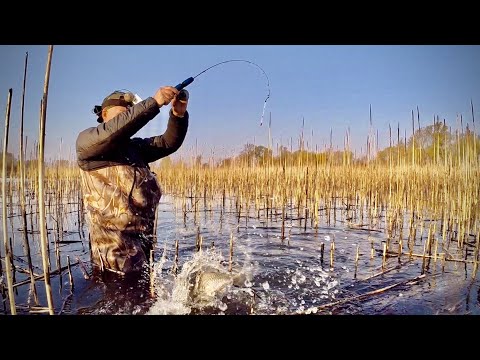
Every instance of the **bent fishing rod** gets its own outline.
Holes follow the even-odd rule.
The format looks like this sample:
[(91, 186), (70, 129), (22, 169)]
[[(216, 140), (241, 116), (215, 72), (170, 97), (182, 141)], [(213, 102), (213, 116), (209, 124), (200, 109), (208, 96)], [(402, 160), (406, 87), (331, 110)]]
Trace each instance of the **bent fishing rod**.
[(267, 81), (268, 94), (264, 102), (262, 114), (260, 122), (260, 126), (262, 126), (265, 109), (267, 101), (270, 96), (270, 85), (268, 77), (264, 70), (260, 66), (255, 63), (251, 61), (240, 59), (232, 59), (230, 60), (222, 61), (207, 68), (196, 75), (192, 77), (187, 78), (182, 82), (176, 85), (175, 88), (180, 92), (178, 96), (178, 100), (186, 100), (186, 93), (181, 91), (195, 80), (199, 76), (209, 70), (219, 65), (231, 62), (245, 62), (253, 65), (260, 69), (266, 77)]

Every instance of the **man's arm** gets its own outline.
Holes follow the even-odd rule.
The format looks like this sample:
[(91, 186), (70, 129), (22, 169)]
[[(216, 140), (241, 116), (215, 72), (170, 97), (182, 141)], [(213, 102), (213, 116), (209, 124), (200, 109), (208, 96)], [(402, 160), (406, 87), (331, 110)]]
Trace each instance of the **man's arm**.
[(184, 113), (183, 117), (179, 117), (173, 114), (171, 109), (167, 127), (167, 128), (164, 134), (149, 138), (142, 139), (138, 138), (132, 139), (132, 141), (139, 146), (141, 156), (146, 163), (150, 163), (167, 156), (173, 153), (179, 149), (185, 139), (188, 127), (189, 115), (187, 111)]
[(134, 135), (136, 133), (159, 113), (159, 107), (157, 102), (152, 96), (133, 106), (126, 111), (117, 115), (116, 117), (95, 127), (89, 128), (81, 132), (77, 138), (76, 144), (77, 160), (87, 160), (101, 155), (112, 150), (117, 146)]

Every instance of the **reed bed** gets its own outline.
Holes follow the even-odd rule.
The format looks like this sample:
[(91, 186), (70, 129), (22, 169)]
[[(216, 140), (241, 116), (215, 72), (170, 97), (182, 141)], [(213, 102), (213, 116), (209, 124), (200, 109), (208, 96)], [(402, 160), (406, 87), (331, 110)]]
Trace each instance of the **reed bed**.
[[(412, 163), (412, 156), (406, 154), (384, 163), (372, 159), (368, 163), (342, 159), (341, 163), (329, 163), (328, 157), (314, 156), (309, 160), (285, 159), (277, 164), (272, 160), (261, 165), (244, 161), (233, 161), (227, 166), (207, 166), (194, 163), (188, 165), (184, 162), (167, 166), (159, 165), (155, 170), (164, 192), (175, 197), (175, 213), (182, 220), (192, 219), (198, 229), (197, 250), (201, 249), (203, 240), (199, 230), (203, 216), (216, 212), (222, 216), (234, 214), (238, 227), (247, 226), (249, 218), (255, 218), (268, 225), (281, 227), (282, 241), (293, 241), (289, 224), (302, 231), (317, 234), (321, 226), (334, 227), (341, 226), (370, 233), (383, 232), (383, 243), (377, 243), (370, 237), (372, 253), (366, 255), (374, 257), (374, 248), (379, 249), (382, 259), (382, 271), (387, 271), (387, 258), (392, 256), (405, 257), (422, 262), (422, 269), (428, 268), (429, 261), (454, 261), (471, 263), (478, 268), (480, 223), (479, 186), (480, 169), (474, 157), (449, 158), (445, 161), (437, 161), (426, 164)], [(57, 274), (68, 270), (68, 260), (58, 247), (66, 232), (78, 232), (79, 241), (86, 240), (84, 232), (85, 214), (82, 201), (80, 172), (74, 160), (64, 161), (56, 159), (45, 163), (43, 190), (48, 235), (55, 246), (47, 249), (55, 261)], [(29, 242), (39, 241), (39, 193), (38, 162), (28, 161), (23, 165), (26, 223)], [(22, 194), (21, 167), (17, 166), (13, 171), (6, 198), (11, 217), (22, 217), (20, 194)], [(327, 246), (319, 238), (319, 251), (324, 259), (324, 250), (328, 250), (328, 262), (331, 268), (335, 267), (336, 239)], [(20, 284), (32, 283), (46, 278), (24, 269), (31, 279)], [(234, 259), (233, 232), (230, 239), (229, 267)], [(361, 255), (357, 245), (354, 263), (356, 275)], [(178, 270), (178, 239), (175, 250), (174, 273)], [(28, 158), (35, 159), (37, 154), (33, 151)], [(22, 266), (18, 264), (14, 270), (21, 271)], [(36, 300), (30, 307), (39, 306)], [(418, 251), (419, 244), (424, 251)]]
[[(371, 252), (367, 257), (373, 257), (376, 247), (382, 257), (382, 269), (386, 272), (387, 258), (392, 256), (405, 257), (422, 262), (422, 269), (428, 268), (429, 261), (452, 261), (472, 263), (477, 270), (479, 258), (480, 206), (479, 165), (475, 139), (469, 147), (467, 142), (440, 155), (436, 149), (432, 158), (427, 158), (427, 151), (416, 143), (413, 151), (407, 148), (388, 149), (385, 162), (378, 157), (357, 162), (346, 150), (335, 162), (326, 152), (306, 152), (301, 156), (269, 157), (260, 162), (234, 159), (226, 165), (215, 164), (212, 159), (208, 164), (181, 161), (165, 166), (160, 161), (154, 169), (164, 192), (175, 197), (175, 213), (184, 220), (192, 219), (198, 229), (196, 248), (201, 251), (203, 240), (199, 230), (202, 214), (234, 214), (239, 228), (248, 225), (248, 218), (256, 218), (265, 224), (281, 227), (281, 240), (290, 242), (292, 227), (286, 229), (287, 223), (305, 232), (312, 232), (317, 235), (321, 226), (341, 226), (368, 233), (383, 232), (383, 242), (374, 244), (373, 238), (369, 237)], [(55, 260), (57, 274), (67, 270), (68, 259), (58, 249), (66, 232), (78, 232), (79, 242), (84, 240), (85, 212), (82, 201), (80, 173), (74, 159), (55, 159), (45, 162), (42, 191), (39, 187), (38, 154), (34, 149), (23, 164), (12, 168), (6, 197), (10, 219), (16, 216), (27, 219), (22, 231), (29, 233), (28, 242), (39, 241), (40, 215), (39, 191), (44, 197), (47, 235), (54, 240), (46, 242), (48, 252)], [(336, 240), (332, 239), (328, 249), (320, 238), (319, 247), (323, 261), (325, 249), (329, 251), (328, 260), (330, 267), (335, 267)], [(29, 266), (24, 272), (30, 275), (30, 281), (21, 281), (22, 285), (46, 278), (33, 273)], [(229, 269), (234, 259), (233, 232), (230, 237)], [(356, 275), (361, 254), (357, 245), (354, 263)], [(175, 251), (174, 273), (178, 268), (178, 239)], [(18, 263), (12, 271), (23, 271)], [(48, 304), (49, 313), (53, 312), (53, 304)], [(25, 197), (23, 206), (21, 198), (22, 193)]]
[(352, 161), (346, 156), (338, 163), (330, 163), (326, 155), (313, 153), (310, 159), (268, 159), (260, 165), (247, 161), (232, 161), (226, 166), (199, 165), (181, 161), (167, 167), (161, 167), (156, 171), (165, 192), (174, 195), (177, 200), (175, 209), (184, 216), (192, 215), (196, 224), (199, 218), (198, 212), (228, 211), (236, 214), (239, 226), (247, 223), (249, 217), (254, 217), (267, 223), (281, 223), (282, 241), (285, 237), (285, 219), (306, 231), (311, 230), (317, 232), (320, 225), (335, 226), (342, 225), (349, 228), (368, 231), (379, 231), (385, 233), (384, 258), (389, 253), (414, 256), (414, 245), (424, 244), (423, 259), (440, 253), (449, 258), (456, 258), (448, 255), (454, 248), (459, 254), (466, 244), (474, 247), (474, 263), (478, 262), (480, 219), (480, 193), (479, 180), (480, 172), (475, 140), (468, 146), (463, 145), (448, 152), (442, 149), (443, 155), (434, 147), (433, 158), (426, 162), (426, 152), (423, 148), (423, 158), (420, 162), (422, 147), (416, 143), (415, 148), (390, 151), (386, 163), (375, 159), (366, 162)]

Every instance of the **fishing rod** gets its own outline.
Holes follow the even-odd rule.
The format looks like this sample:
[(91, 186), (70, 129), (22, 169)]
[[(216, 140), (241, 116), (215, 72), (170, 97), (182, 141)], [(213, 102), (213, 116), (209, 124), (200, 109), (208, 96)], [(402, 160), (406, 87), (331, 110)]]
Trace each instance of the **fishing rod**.
[(240, 59), (232, 59), (230, 60), (222, 61), (207, 68), (196, 75), (192, 77), (187, 78), (182, 82), (176, 85), (175, 88), (180, 92), (178, 96), (178, 100), (185, 100), (186, 96), (185, 92), (182, 92), (183, 89), (194, 81), (198, 76), (215, 67), (225, 63), (234, 62), (245, 62), (253, 65), (257, 67), (262, 71), (265, 76), (267, 80), (267, 84), (268, 92), (267, 96), (264, 102), (262, 114), (260, 122), (260, 126), (262, 126), (265, 109), (267, 101), (270, 96), (270, 88), (269, 79), (267, 75), (263, 69), (257, 64), (251, 61)]

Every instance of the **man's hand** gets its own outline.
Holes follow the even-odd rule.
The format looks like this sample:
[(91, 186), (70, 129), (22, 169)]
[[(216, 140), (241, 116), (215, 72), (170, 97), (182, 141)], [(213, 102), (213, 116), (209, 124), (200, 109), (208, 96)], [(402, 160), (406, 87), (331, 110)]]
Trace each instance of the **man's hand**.
[(161, 88), (156, 92), (154, 96), (153, 96), (157, 103), (159, 107), (169, 104), (179, 92), (175, 87), (170, 86), (166, 86)]
[(184, 89), (180, 92), (185, 92), (184, 96), (181, 96), (182, 101), (178, 99), (178, 95), (173, 99), (172, 104), (172, 111), (175, 116), (179, 117), (183, 117), (187, 109), (189, 97), (189, 94), (187, 90)]

